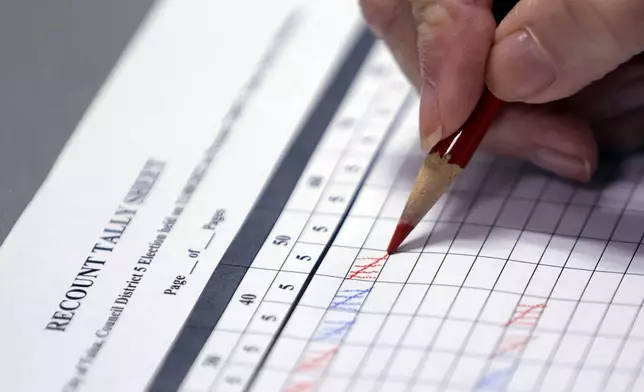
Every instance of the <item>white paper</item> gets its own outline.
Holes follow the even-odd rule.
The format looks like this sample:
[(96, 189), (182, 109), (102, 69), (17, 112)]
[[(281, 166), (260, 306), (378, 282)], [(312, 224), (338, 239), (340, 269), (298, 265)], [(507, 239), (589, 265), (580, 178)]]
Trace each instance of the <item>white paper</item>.
[[(644, 157), (629, 157), (613, 181), (597, 188), (581, 188), (514, 160), (478, 155), (393, 256), (384, 251), (423, 159), (417, 141), (417, 99), (381, 42), (369, 55), (257, 255), (181, 383), (181, 391), (561, 391), (637, 391), (644, 388), (643, 261)], [(150, 385), (203, 288), (267, 182), (354, 35), (359, 17), (358, 5), (337, 0), (298, 8), (294, 2), (228, 4), (192, 0), (161, 3), (90, 109), (49, 178), (0, 250), (2, 305), (8, 320), (3, 325), (0, 389), (15, 391), (68, 390), (139, 391)], [(211, 165), (157, 254), (151, 245), (206, 148), (219, 136), (222, 119), (252, 75), (275, 34), (285, 20), (297, 21), (258, 84)], [(78, 274), (100, 265), (100, 272), (65, 331), (45, 329)], [(112, 252), (91, 250), (106, 228), (111, 234), (132, 217)], [(152, 163), (130, 197), (146, 195), (144, 203), (121, 202), (150, 156), (165, 164)], [(103, 342), (92, 362), (78, 364), (96, 341)], [(117, 322), (104, 340), (101, 330), (112, 316)], [(214, 236), (206, 250), (199, 247), (213, 234), (202, 226), (215, 223)], [(310, 186), (311, 175), (322, 177), (320, 187)], [(231, 33), (239, 41), (233, 45), (222, 33)], [(140, 278), (133, 267), (150, 267)], [(119, 296), (129, 283), (133, 293)], [(123, 297), (124, 309), (112, 309)], [(104, 239), (98, 247), (112, 247)]]
[[(0, 336), (0, 391), (84, 390), (89, 391), (140, 391), (147, 385), (224, 251), (238, 230), (262, 188), (345, 51), (360, 19), (357, 5), (339, 1), (310, 4), (294, 1), (223, 2), (196, 0), (159, 1), (85, 115), (48, 178), (6, 239), (0, 253), (1, 306), (12, 321), (3, 324)], [(195, 264), (188, 251), (213, 233), (201, 229), (220, 211), (226, 218), (217, 227), (211, 244), (177, 296), (163, 295), (179, 275), (187, 276)], [(145, 273), (134, 270), (140, 257), (145, 255), (177, 205), (185, 208)], [(130, 285), (137, 288), (105, 343), (94, 356), (96, 333), (113, 317), (112, 304)], [(188, 203), (177, 202), (193, 171), (208, 167)], [(141, 203), (123, 202), (147, 160), (155, 160), (134, 189), (147, 197)], [(231, 111), (240, 111), (226, 138), (220, 133)], [(79, 273), (91, 276), (88, 289), (71, 287)], [(216, 139), (220, 145), (209, 166), (203, 155)], [(285, 24), (290, 26), (275, 45), (276, 35)], [(53, 313), (74, 308), (74, 315), (67, 325), (69, 313)], [(45, 329), (50, 322), (57, 322), (60, 329)], [(267, 51), (275, 52), (266, 61)], [(333, 30), (326, 24), (333, 19)]]
[[(364, 91), (369, 72), (358, 75), (352, 93), (334, 120), (337, 124), (355, 115), (358, 102), (371, 102), (361, 111), (351, 137), (331, 126), (312, 159), (313, 172), (335, 165), (334, 173), (319, 194), (308, 194), (306, 181), (299, 184), (269, 237), (284, 233), (293, 239), (285, 250), (267, 241), (233, 298), (252, 293), (257, 299), (251, 305), (232, 300), (182, 385), (185, 391), (511, 391), (636, 391), (643, 387), (644, 350), (642, 343), (644, 280), (641, 271), (643, 156), (627, 158), (613, 180), (600, 187), (579, 187), (514, 160), (479, 154), (414, 231), (396, 254), (387, 257), (385, 250), (423, 159), (417, 144), (417, 101), (407, 88), (397, 89), (405, 81), (382, 46), (377, 46), (370, 61), (387, 70), (375, 89)], [(291, 255), (318, 254), (332, 240), (330, 247), (313, 273), (313, 263), (290, 263)], [(344, 162), (364, 160), (364, 154), (374, 160), (360, 169), (362, 176), (347, 178), (343, 172)], [(300, 300), (280, 289), (286, 284), (305, 291)], [(363, 143), (366, 134), (382, 141), (381, 150)], [(328, 233), (340, 224), (339, 233), (332, 239)], [(285, 323), (283, 330), (278, 330), (271, 320)], [(314, 276), (303, 289), (303, 277)], [(218, 358), (217, 367), (208, 362), (208, 358)], [(327, 227), (323, 235), (314, 228)]]

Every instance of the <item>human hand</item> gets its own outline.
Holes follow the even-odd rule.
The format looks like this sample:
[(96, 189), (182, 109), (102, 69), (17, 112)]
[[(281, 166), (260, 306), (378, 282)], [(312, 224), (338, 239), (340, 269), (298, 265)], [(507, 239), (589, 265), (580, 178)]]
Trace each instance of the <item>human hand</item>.
[(584, 181), (589, 180), (597, 165), (598, 146), (626, 153), (644, 144), (644, 53), (644, 0), (520, 0), (497, 28), (491, 9), (493, 0), (360, 0), (365, 19), (374, 32), (384, 40), (405, 74), (420, 92), (420, 135), (422, 148), (427, 151), (437, 142), (457, 131), (473, 110), (485, 85), (499, 98), (512, 103), (496, 121), (481, 144), (481, 150), (521, 158), (564, 177)]

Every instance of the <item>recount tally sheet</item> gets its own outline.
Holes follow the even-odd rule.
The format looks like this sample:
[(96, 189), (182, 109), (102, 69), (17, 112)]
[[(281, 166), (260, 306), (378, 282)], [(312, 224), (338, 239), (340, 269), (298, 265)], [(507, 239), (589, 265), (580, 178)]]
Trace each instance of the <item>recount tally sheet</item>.
[(385, 48), (362, 27), (357, 5), (343, 0), (319, 2), (228, 2), (169, 0), (158, 4), (85, 115), (49, 177), (0, 249), (0, 298), (4, 316), (0, 337), (0, 391), (333, 391), (644, 391), (644, 249), (644, 157), (632, 156), (617, 167), (610, 181), (581, 188), (514, 160), (478, 155), (394, 256), (384, 251), (423, 158), (417, 143), (417, 98)]

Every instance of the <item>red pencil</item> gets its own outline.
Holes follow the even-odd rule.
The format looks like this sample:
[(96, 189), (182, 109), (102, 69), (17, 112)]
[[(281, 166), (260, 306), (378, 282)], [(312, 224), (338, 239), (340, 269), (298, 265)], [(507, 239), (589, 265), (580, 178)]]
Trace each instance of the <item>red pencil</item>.
[(455, 178), (467, 165), (474, 154), (489, 128), (506, 104), (494, 96), (489, 90), (485, 89), (482, 96), (472, 114), (462, 127), (454, 134), (438, 143), (429, 153), (417, 176), (416, 181), (394, 232), (387, 250), (388, 255), (394, 253), (410, 233), (437, 201)]

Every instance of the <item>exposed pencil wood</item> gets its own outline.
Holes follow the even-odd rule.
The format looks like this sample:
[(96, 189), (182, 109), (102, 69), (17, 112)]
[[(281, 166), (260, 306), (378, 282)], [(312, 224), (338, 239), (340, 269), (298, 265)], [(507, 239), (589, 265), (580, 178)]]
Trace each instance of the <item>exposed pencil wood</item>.
[(456, 176), (466, 167), (488, 130), (503, 108), (505, 103), (494, 96), (486, 89), (471, 116), (459, 131), (438, 143), (427, 156), (418, 174), (414, 185), (393, 235), (387, 250), (389, 254), (394, 253), (404, 240), (434, 205), (450, 185)]

